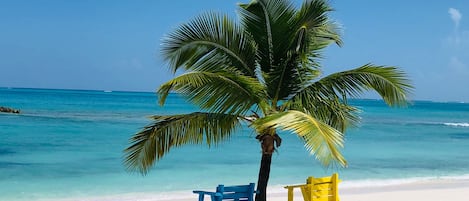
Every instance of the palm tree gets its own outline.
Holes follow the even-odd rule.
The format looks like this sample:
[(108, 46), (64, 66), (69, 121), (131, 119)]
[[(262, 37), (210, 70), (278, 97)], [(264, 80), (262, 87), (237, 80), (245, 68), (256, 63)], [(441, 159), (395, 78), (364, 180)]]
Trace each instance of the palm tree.
[(167, 97), (172, 91), (179, 93), (201, 108), (201, 112), (176, 115), (156, 115), (151, 117), (153, 121), (131, 138), (131, 144), (125, 151), (125, 165), (129, 171), (137, 171), (144, 174), (172, 148), (188, 144), (205, 144), (209, 146), (216, 145), (236, 134), (236, 130), (245, 122), (257, 133), (257, 139), (261, 142), (262, 156), (256, 197), (256, 201), (266, 201), (266, 189), (269, 177), (272, 153), (282, 142), (277, 130), (284, 130), (297, 134), (307, 148), (324, 166), (339, 165), (345, 167), (347, 163), (340, 151), (344, 142), (344, 133), (347, 127), (358, 122), (357, 108), (348, 104), (346, 100), (357, 96), (368, 90), (375, 90), (390, 106), (399, 106), (407, 104), (407, 96), (412, 89), (406, 74), (395, 67), (367, 64), (354, 69), (322, 76), (320, 62), (322, 49), (334, 43), (340, 46), (342, 42), (338, 33), (338, 26), (327, 16), (332, 9), (325, 0), (305, 0), (298, 9), (289, 0), (252, 0), (249, 4), (239, 4), (239, 21), (235, 21), (227, 16), (214, 13), (203, 14), (182, 25), (164, 39), (162, 53), (174, 73), (183, 71), (184, 73), (161, 85), (157, 92), (159, 96), (159, 104), (163, 106)]

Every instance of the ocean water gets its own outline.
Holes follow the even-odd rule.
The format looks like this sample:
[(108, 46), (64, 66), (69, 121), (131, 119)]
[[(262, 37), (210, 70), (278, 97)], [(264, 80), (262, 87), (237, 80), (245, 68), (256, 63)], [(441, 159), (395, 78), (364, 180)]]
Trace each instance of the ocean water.
[[(175, 94), (170, 95), (165, 107), (158, 107), (155, 93), (35, 89), (0, 88), (0, 105), (20, 109), (22, 114), (0, 114), (0, 201), (39, 200), (142, 200), (190, 197), (193, 189), (211, 189), (220, 183), (237, 184), (256, 182), (261, 153), (259, 144), (251, 130), (244, 126), (228, 141), (217, 147), (190, 145), (170, 151), (146, 176), (126, 172), (122, 164), (123, 150), (129, 145), (127, 140), (149, 122), (146, 117), (153, 114), (170, 114), (194, 112), (198, 109)], [(283, 144), (273, 156), (270, 185), (279, 186), (304, 182), (307, 176), (324, 176), (338, 171), (345, 186), (382, 185), (441, 178), (461, 179), (469, 177), (469, 103), (415, 101), (408, 108), (389, 108), (381, 100), (354, 100), (350, 102), (361, 109), (362, 122), (359, 126), (348, 130), (343, 152), (349, 163), (348, 168), (324, 168), (306, 151), (298, 138), (290, 133), (282, 133)]]

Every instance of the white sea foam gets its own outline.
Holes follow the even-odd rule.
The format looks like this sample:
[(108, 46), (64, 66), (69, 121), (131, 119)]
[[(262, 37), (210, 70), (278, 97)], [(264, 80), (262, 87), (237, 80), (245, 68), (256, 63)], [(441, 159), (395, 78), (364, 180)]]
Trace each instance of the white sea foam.
[(447, 126), (460, 127), (469, 127), (469, 123), (461, 123), (452, 122), (448, 123), (442, 123)]

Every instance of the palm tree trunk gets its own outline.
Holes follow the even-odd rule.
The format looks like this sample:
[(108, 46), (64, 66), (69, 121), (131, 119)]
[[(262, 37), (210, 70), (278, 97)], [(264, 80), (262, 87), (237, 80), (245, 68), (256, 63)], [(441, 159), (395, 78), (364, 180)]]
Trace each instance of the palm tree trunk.
[[(275, 130), (268, 130), (267, 132), (261, 135), (255, 136), (261, 143), (262, 152), (262, 156), (259, 173), (257, 185), (257, 191), (255, 201), (266, 201), (266, 190), (270, 174), (271, 163), (272, 155), (275, 150), (275, 148), (280, 146), (282, 140), (276, 133), (275, 135)], [(274, 134), (268, 134), (269, 132)]]
[(269, 178), (271, 164), (272, 154), (262, 154), (262, 156), (259, 173), (258, 180), (257, 191), (255, 199), (255, 201), (266, 201), (266, 190)]

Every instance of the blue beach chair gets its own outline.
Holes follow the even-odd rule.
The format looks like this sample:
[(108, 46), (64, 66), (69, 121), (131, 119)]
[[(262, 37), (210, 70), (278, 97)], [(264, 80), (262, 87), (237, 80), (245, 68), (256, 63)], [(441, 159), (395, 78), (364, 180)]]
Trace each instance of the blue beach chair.
[(256, 191), (254, 190), (255, 186), (253, 182), (248, 185), (226, 186), (225, 186), (221, 184), (216, 188), (216, 192), (201, 191), (197, 190), (193, 191), (193, 193), (199, 194), (199, 201), (204, 201), (205, 195), (210, 196), (211, 200), (212, 201), (232, 200), (237, 201), (254, 201), (253, 196)]

